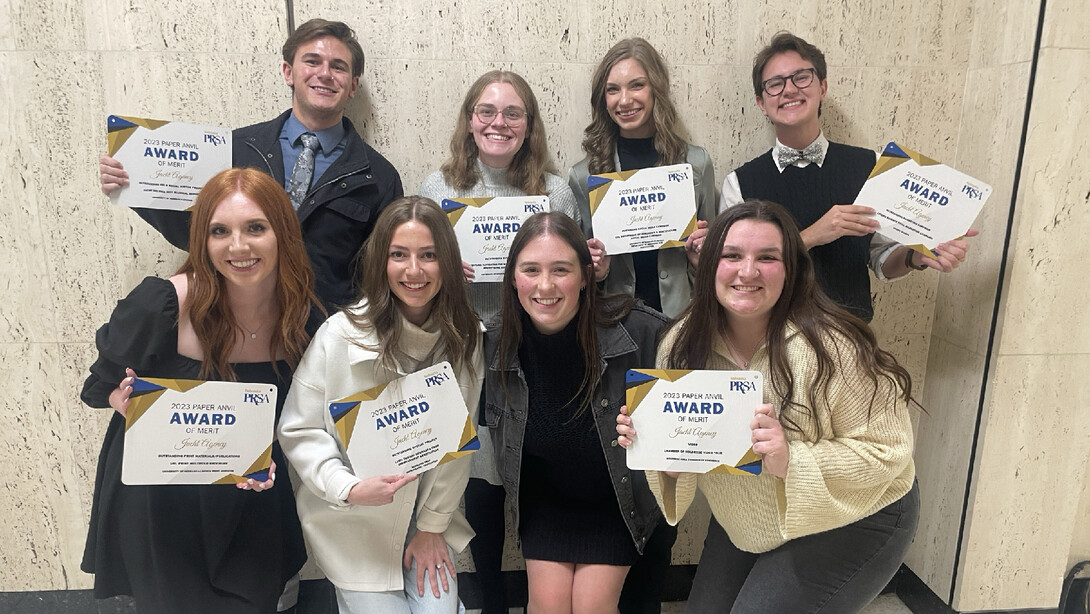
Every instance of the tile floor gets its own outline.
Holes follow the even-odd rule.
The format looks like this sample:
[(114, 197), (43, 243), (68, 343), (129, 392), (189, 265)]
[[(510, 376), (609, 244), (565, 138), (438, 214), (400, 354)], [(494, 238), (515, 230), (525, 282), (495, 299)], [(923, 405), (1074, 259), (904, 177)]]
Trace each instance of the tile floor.
[[(893, 593), (880, 596), (859, 614), (913, 614)], [(685, 602), (669, 602), (663, 604), (662, 610), (662, 614), (683, 614)], [(521, 608), (511, 608), (510, 614), (524, 614)], [(467, 610), (466, 614), (478, 614), (480, 610)]]

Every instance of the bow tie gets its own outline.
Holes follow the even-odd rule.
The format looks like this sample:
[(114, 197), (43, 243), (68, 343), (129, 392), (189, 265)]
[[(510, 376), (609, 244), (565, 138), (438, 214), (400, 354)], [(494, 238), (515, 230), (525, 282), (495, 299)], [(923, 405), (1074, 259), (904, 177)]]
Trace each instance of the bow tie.
[(803, 150), (798, 150), (784, 146), (777, 147), (776, 154), (777, 161), (782, 168), (793, 164), (801, 160), (805, 160), (820, 165), (823, 161), (825, 155), (820, 144), (816, 142), (808, 146)]

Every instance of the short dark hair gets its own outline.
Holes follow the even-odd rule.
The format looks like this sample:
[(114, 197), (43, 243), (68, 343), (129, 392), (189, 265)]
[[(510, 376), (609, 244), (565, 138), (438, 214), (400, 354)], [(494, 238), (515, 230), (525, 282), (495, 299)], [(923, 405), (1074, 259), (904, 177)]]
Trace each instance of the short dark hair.
[(799, 54), (802, 59), (813, 63), (818, 81), (824, 81), (827, 76), (827, 66), (824, 54), (820, 49), (801, 38), (787, 31), (780, 31), (773, 36), (769, 44), (759, 51), (754, 58), (752, 73), (753, 84), (756, 97), (761, 98), (763, 90), (763, 71), (768, 62), (776, 55), (786, 52), (793, 51)]
[(289, 64), (293, 64), (296, 52), (301, 45), (314, 39), (326, 36), (334, 37), (348, 48), (352, 56), (352, 63), (353, 77), (360, 77), (364, 67), (364, 53), (356, 37), (354, 30), (345, 23), (337, 21), (330, 21), (318, 18), (314, 18), (298, 26), (285, 42), (282, 49), (284, 61)]

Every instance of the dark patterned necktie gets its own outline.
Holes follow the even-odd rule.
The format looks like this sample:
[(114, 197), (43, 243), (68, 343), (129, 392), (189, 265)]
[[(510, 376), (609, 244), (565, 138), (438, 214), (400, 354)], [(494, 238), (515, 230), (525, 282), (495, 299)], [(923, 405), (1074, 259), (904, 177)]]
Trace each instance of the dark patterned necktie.
[(298, 210), (309, 189), (313, 177), (315, 158), (315, 153), (319, 146), (319, 140), (313, 133), (305, 132), (300, 137), (304, 147), (297, 160), (292, 171), (288, 191), (293, 207)]

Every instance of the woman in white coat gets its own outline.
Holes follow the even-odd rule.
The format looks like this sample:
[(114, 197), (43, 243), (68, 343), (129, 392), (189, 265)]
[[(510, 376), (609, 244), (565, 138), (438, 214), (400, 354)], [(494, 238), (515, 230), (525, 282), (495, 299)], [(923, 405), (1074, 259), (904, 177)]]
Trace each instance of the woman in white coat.
[(330, 318), (319, 330), (296, 371), (279, 429), (279, 439), (290, 462), (298, 509), (310, 551), (335, 588), (341, 614), (369, 612), (455, 612), (460, 609), (451, 552), (463, 550), (474, 534), (457, 508), (469, 475), (469, 457), (448, 462), (419, 475), (379, 475), (363, 466), (353, 467), (339, 441), (328, 407), (330, 403), (446, 360), (451, 362), (467, 406), (475, 415), (483, 377), (480, 325), (465, 295), (460, 253), (449, 221), (433, 201), (417, 196), (395, 200), (380, 214), (361, 260), (361, 300)]

